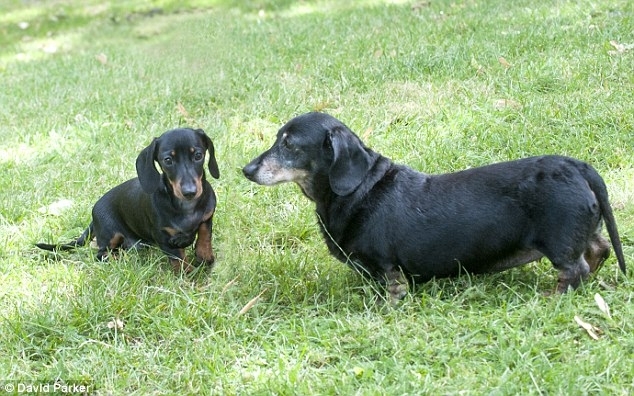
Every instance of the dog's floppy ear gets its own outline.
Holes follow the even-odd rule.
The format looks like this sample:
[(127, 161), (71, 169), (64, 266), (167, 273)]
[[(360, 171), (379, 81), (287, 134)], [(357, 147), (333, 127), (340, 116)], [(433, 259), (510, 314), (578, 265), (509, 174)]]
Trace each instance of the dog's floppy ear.
[(154, 162), (155, 162), (156, 152), (155, 154), (158, 139), (154, 138), (151, 144), (142, 150), (136, 160), (136, 167), (139, 180), (142, 188), (145, 192), (150, 194), (155, 192), (160, 188), (161, 180), (160, 174), (156, 168)]
[(343, 126), (335, 126), (329, 131), (326, 139), (332, 150), (333, 156), (333, 161), (330, 168), (329, 177), (330, 186), (337, 195), (344, 196), (353, 192), (361, 183), (370, 169), (373, 163), (372, 158), (365, 147), (356, 135)]
[(209, 171), (212, 177), (218, 180), (219, 176), (219, 170), (217, 162), (215, 156), (215, 150), (212, 141), (201, 128), (194, 131), (203, 139), (206, 144), (209, 155), (208, 166)]

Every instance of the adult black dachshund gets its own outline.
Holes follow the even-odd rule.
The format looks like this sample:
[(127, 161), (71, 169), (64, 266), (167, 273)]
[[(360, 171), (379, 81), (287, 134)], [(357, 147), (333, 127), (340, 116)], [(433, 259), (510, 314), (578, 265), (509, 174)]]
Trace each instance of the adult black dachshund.
[(365, 146), (359, 138), (340, 121), (324, 113), (313, 112), (296, 117), (281, 128), (272, 147), (245, 166), (243, 172), (248, 179), (262, 185), (273, 185), (284, 182), (296, 182), (307, 197), (315, 203), (321, 229), (330, 252), (339, 259), (386, 284), (392, 300), (397, 301), (407, 293), (407, 280), (425, 281), (435, 277), (448, 277), (464, 272), (475, 273), (496, 272), (525, 264), (546, 256), (559, 272), (557, 291), (564, 293), (569, 287), (576, 288), (589, 273), (597, 270), (609, 255), (610, 245), (600, 232), (603, 218), (621, 270), (625, 273), (625, 262), (619, 237), (604, 181), (590, 165), (575, 159), (561, 156), (541, 156), (494, 164), (449, 174), (429, 175), (395, 163)]
[[(38, 247), (47, 250), (69, 250), (87, 243), (95, 236), (98, 247), (97, 258), (105, 261), (111, 252), (149, 244), (156, 245), (168, 255), (175, 271), (189, 272), (195, 268), (187, 262), (184, 249), (195, 242), (195, 255), (198, 262), (214, 263), (215, 258), (212, 246), (212, 220), (216, 205), (216, 197), (211, 185), (206, 181), (204, 168), (205, 154), (209, 152), (208, 169), (213, 178), (219, 178), (219, 172), (212, 141), (202, 130), (184, 129), (173, 129), (154, 139), (150, 145), (141, 151), (136, 161), (137, 177), (113, 188), (97, 201), (92, 210), (92, 222), (79, 238), (67, 244), (56, 245), (40, 243)], [(162, 174), (157, 170), (155, 163), (160, 167)]]

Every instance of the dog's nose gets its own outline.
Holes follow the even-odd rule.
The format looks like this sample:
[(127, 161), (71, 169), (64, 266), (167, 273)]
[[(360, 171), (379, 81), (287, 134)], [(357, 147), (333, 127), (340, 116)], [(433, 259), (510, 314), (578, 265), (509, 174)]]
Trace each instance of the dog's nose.
[(195, 197), (197, 192), (196, 185), (194, 184), (190, 184), (192, 185), (185, 185), (181, 186), (181, 192), (183, 196), (187, 199), (191, 199)]
[(250, 180), (252, 181), (257, 169), (257, 165), (258, 164), (253, 161), (252, 161), (243, 168), (242, 171), (245, 177)]

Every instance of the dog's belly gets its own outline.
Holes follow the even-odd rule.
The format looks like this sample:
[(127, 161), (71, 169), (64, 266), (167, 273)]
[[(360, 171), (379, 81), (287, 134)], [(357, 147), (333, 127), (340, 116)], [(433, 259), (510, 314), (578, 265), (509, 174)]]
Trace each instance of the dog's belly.
[(492, 256), (477, 258), (473, 258), (463, 261), (458, 258), (448, 259), (449, 258), (440, 259), (436, 262), (424, 260), (403, 262), (400, 266), (403, 271), (409, 275), (423, 281), (429, 280), (435, 277), (439, 278), (456, 276), (462, 273), (492, 273), (501, 272), (516, 267), (524, 265), (542, 258), (544, 255), (537, 250), (523, 249), (500, 256)]
[(491, 262), (486, 265), (479, 266), (480, 271), (475, 270), (471, 272), (499, 272), (538, 260), (544, 256), (542, 253), (536, 250), (528, 250), (520, 250), (512, 254)]
[[(472, 237), (471, 243), (461, 243), (460, 239), (454, 240), (454, 243), (436, 244), (421, 243), (417, 249), (399, 249), (395, 247), (396, 251), (392, 258), (393, 262), (407, 272), (428, 279), (435, 277), (443, 277), (454, 276), (464, 272), (473, 273), (483, 273), (500, 272), (507, 269), (523, 265), (541, 258), (544, 254), (521, 244), (521, 238), (505, 240), (501, 237), (493, 240), (475, 242)], [(483, 231), (481, 235), (487, 235)]]

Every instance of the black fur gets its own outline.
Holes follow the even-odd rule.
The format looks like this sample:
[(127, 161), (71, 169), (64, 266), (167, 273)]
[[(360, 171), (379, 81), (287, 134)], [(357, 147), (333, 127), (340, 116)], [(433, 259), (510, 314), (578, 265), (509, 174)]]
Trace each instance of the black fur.
[(281, 128), (272, 147), (245, 166), (243, 172), (248, 179), (265, 186), (285, 182), (296, 182), (308, 198), (315, 202), (320, 225), (330, 252), (342, 261), (361, 268), (363, 272), (387, 284), (392, 297), (398, 299), (405, 294), (405, 279), (426, 280), (457, 275), (462, 271), (473, 273), (494, 272), (525, 264), (546, 256), (560, 273), (557, 291), (564, 292), (570, 287), (576, 288), (589, 272), (596, 271), (609, 255), (609, 244), (601, 234), (601, 219), (605, 221), (621, 270), (625, 273), (625, 263), (618, 233), (603, 180), (591, 166), (576, 159), (560, 156), (541, 156), (500, 163), (449, 174), (428, 175), (398, 164), (366, 147), (356, 135), (338, 120), (324, 113), (309, 113), (294, 118)]
[[(158, 245), (169, 257), (175, 270), (191, 271), (192, 267), (185, 261), (184, 249), (195, 242), (196, 259), (201, 262), (213, 263), (215, 258), (211, 243), (212, 220), (216, 204), (216, 197), (210, 184), (206, 181), (204, 167), (205, 151), (209, 156), (207, 167), (213, 178), (219, 178), (219, 172), (211, 139), (202, 130), (176, 129), (167, 132), (152, 141), (150, 145), (141, 151), (136, 161), (138, 178), (131, 179), (113, 188), (97, 201), (92, 210), (92, 222), (80, 237), (70, 243), (58, 245), (41, 243), (36, 246), (46, 250), (68, 250), (85, 244), (95, 236), (98, 247), (97, 259), (105, 260), (112, 251), (147, 244)], [(155, 164), (159, 164), (162, 174), (157, 169)]]

